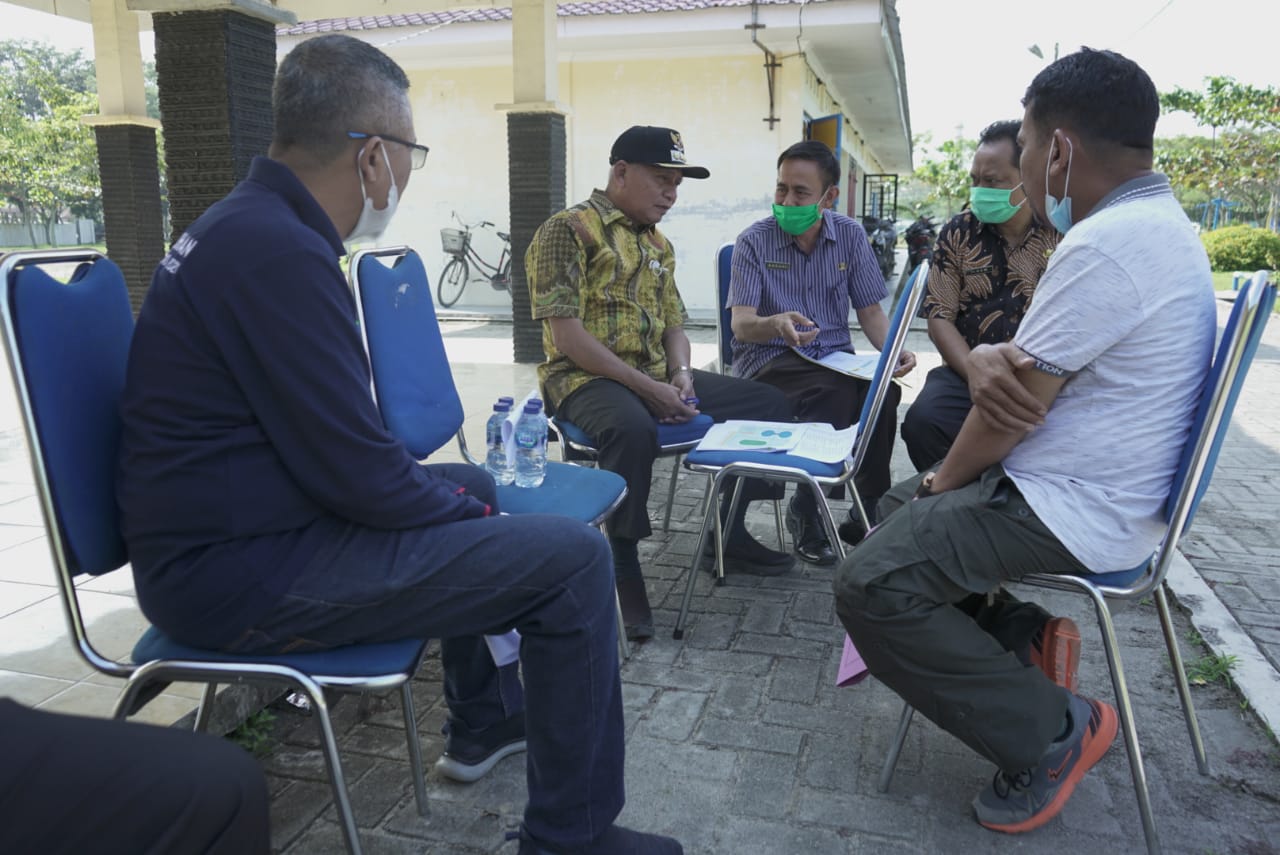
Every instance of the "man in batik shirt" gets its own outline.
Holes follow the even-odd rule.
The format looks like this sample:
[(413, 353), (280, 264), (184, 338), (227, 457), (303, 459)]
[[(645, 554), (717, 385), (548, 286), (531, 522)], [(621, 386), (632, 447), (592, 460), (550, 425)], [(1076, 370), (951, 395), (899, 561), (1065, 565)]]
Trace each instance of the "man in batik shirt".
[[(692, 369), (689, 341), (682, 327), (688, 316), (675, 283), (675, 257), (671, 244), (655, 226), (675, 203), (682, 178), (706, 179), (710, 171), (687, 163), (680, 134), (668, 128), (636, 126), (625, 131), (613, 144), (607, 189), (594, 191), (590, 199), (553, 216), (537, 230), (525, 259), (534, 319), (544, 319), (543, 345), (547, 358), (538, 371), (547, 407), (588, 434), (598, 449), (599, 467), (619, 474), (627, 481), (628, 495), (608, 521), (617, 585), (628, 636), (634, 640), (651, 638), (654, 628), (638, 554), (638, 541), (651, 533), (647, 505), (659, 423), (680, 424), (703, 412), (717, 419), (791, 420), (792, 412), (784, 394), (771, 386)], [(748, 480), (735, 518), (728, 523), (725, 547), (726, 570), (775, 576), (792, 570), (794, 558), (767, 548), (749, 535), (742, 521), (749, 501), (781, 495), (776, 485)]]

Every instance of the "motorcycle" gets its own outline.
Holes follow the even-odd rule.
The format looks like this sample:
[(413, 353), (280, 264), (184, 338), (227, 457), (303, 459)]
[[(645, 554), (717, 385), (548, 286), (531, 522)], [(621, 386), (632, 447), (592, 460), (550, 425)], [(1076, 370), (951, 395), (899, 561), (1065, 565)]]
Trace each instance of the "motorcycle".
[(886, 218), (880, 218), (870, 215), (863, 215), (862, 220), (874, 253), (877, 258), (882, 275), (886, 279), (892, 274), (895, 266), (895, 252), (897, 236), (894, 220)]
[(907, 261), (901, 274), (894, 296), (895, 305), (911, 274), (922, 261), (932, 259), (933, 246), (937, 236), (937, 228), (928, 215), (922, 215), (909, 226), (904, 233), (904, 238), (908, 251)]

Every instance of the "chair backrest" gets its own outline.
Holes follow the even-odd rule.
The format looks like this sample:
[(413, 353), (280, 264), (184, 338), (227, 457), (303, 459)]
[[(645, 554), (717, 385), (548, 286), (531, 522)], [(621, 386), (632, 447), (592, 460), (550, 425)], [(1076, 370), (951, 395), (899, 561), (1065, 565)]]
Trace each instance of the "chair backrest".
[(1242, 386), (1275, 303), (1275, 284), (1268, 281), (1268, 271), (1259, 271), (1239, 292), (1220, 341), (1204, 387), (1193, 424), (1176, 471), (1166, 512), (1169, 530), (1156, 560), (1155, 577), (1157, 583), (1162, 578), (1180, 536), (1190, 524), (1207, 489)]
[(731, 370), (733, 360), (731, 343), (732, 339), (731, 309), (726, 307), (731, 277), (732, 258), (734, 242), (726, 242), (716, 252), (714, 268), (717, 296), (717, 312), (716, 317), (719, 352), (718, 369), (720, 374), (726, 374)]
[(858, 436), (853, 449), (851, 470), (856, 473), (860, 468), (866, 456), (873, 433), (872, 427), (879, 417), (886, 399), (895, 368), (905, 343), (912, 319), (916, 316), (925, 293), (930, 263), (928, 259), (924, 259), (913, 272), (905, 290), (899, 298), (892, 315), (870, 387), (864, 401), (858, 424)]
[[(446, 444), (461, 429), (465, 413), (453, 379), (431, 295), (428, 277), (419, 255), (409, 247), (400, 246), (357, 252), (350, 261), (350, 276), (356, 299), (362, 332), (370, 360), (376, 399), (387, 429), (402, 442), (416, 459), (423, 459)], [(382, 259), (393, 259), (389, 267)]]
[[(119, 407), (134, 324), (127, 287), (119, 267), (94, 250), (13, 253), (0, 260), (4, 341), (25, 434), (37, 494), (48, 533), (60, 595), (77, 650), (91, 666), (116, 676), (126, 676), (132, 671), (97, 652), (90, 643), (78, 603), (74, 577), (83, 574), (100, 575), (124, 566), (128, 555), (121, 535), (114, 488), (120, 433)], [(49, 267), (76, 265), (67, 284), (49, 274)]]
[[(122, 566), (127, 561), (115, 499), (115, 476), (120, 433), (119, 402), (123, 388), (133, 322), (126, 283), (119, 268), (95, 250), (56, 253), (15, 253), (3, 262), (5, 342), (27, 436), (36, 485), (56, 547), (61, 546), (70, 574), (101, 574)], [(51, 264), (77, 264), (69, 282), (64, 284), (47, 272)]]

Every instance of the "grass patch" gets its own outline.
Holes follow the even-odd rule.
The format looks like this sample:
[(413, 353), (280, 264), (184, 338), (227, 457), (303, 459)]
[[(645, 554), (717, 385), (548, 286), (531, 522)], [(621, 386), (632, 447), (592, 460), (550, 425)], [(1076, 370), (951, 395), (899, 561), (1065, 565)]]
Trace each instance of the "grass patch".
[(247, 718), (242, 724), (229, 734), (227, 738), (256, 756), (263, 756), (271, 746), (273, 727), (276, 717), (269, 709), (262, 709)]
[(1230, 674), (1232, 670), (1238, 663), (1238, 657), (1234, 655), (1212, 654), (1202, 657), (1188, 664), (1187, 675), (1188, 681), (1193, 685), (1202, 686), (1219, 681), (1223, 681), (1230, 685)]

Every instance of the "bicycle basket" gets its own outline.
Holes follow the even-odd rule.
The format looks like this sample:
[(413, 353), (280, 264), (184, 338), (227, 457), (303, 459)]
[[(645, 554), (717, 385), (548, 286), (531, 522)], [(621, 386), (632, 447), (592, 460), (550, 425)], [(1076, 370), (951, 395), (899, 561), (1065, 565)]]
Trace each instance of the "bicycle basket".
[(459, 254), (465, 252), (467, 238), (467, 234), (462, 230), (451, 228), (441, 228), (441, 239), (443, 252), (447, 254)]

